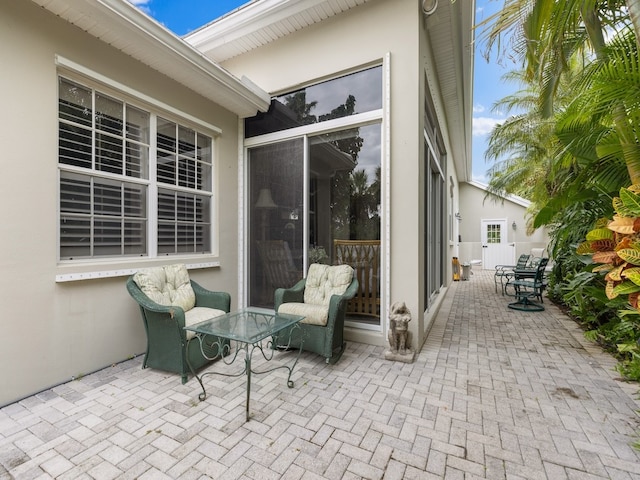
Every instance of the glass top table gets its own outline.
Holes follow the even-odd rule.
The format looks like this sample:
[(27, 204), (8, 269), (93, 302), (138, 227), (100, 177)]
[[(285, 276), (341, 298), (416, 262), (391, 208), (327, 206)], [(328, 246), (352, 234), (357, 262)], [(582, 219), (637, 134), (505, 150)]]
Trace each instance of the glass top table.
[[(279, 368), (286, 368), (289, 372), (286, 386), (293, 388), (292, 374), (302, 349), (303, 338), (292, 366), (280, 365), (264, 370), (257, 371), (252, 369), (251, 362), (253, 352), (257, 349), (261, 352), (265, 361), (271, 361), (276, 351), (283, 349), (288, 350), (292, 335), (302, 335), (302, 331), (297, 324), (305, 317), (296, 315), (267, 312), (258, 309), (247, 308), (212, 318), (190, 326), (185, 327), (185, 330), (194, 332), (195, 336), (187, 342), (198, 341), (203, 355), (210, 360), (220, 358), (228, 365), (234, 363), (240, 351), (244, 352), (245, 369), (237, 374), (229, 374), (212, 371), (205, 372), (198, 376), (190, 363), (187, 354), (187, 362), (192, 373), (202, 388), (202, 393), (198, 395), (201, 401), (206, 399), (206, 391), (202, 379), (205, 375), (216, 374), (235, 377), (246, 374), (247, 380), (246, 419), (249, 420), (249, 409), (251, 378), (251, 374), (261, 374), (270, 372)], [(205, 352), (205, 347), (216, 347), (217, 356), (209, 357)], [(235, 345), (235, 353), (231, 345), (229, 341), (233, 341)]]

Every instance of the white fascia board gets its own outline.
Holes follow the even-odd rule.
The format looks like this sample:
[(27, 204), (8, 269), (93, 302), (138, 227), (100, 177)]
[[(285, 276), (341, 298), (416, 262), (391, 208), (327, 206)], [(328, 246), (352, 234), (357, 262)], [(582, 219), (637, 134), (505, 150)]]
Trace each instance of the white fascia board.
[[(516, 204), (521, 206), (527, 208), (531, 205), (530, 201), (522, 197), (515, 195), (509, 194), (505, 196), (499, 196), (502, 198)], [(475, 181), (468, 181), (464, 183), (466, 183), (477, 188), (489, 193), (488, 185)]]
[(232, 93), (247, 101), (258, 110), (267, 111), (271, 99), (269, 94), (259, 88), (254, 84), (244, 83), (214, 62), (210, 60), (184, 40), (171, 32), (154, 19), (148, 16), (135, 7), (128, 0), (80, 0), (86, 3), (99, 3), (121, 18), (135, 29), (140, 29), (145, 33), (149, 35), (158, 43), (175, 54), (180, 59), (184, 60), (203, 73), (211, 77), (232, 91)]
[[(168, 56), (173, 58), (172, 69), (163, 69), (162, 73), (241, 116), (251, 116), (257, 111), (266, 111), (270, 103), (270, 95), (253, 84), (242, 81), (206, 57), (192, 46), (126, 0), (64, 0), (55, 2), (46, 0), (32, 0), (37, 4), (66, 20), (77, 25), (82, 17), (86, 16), (104, 28), (109, 26), (130, 38), (131, 44), (138, 45), (144, 40), (146, 53)], [(228, 97), (226, 105), (213, 93), (220, 87)], [(142, 55), (136, 56), (135, 51), (129, 51), (124, 45), (121, 50), (147, 65)], [(199, 79), (204, 77), (210, 81), (213, 88), (203, 88)], [(189, 77), (193, 74), (193, 82)]]
[(205, 52), (260, 30), (268, 26), (326, 2), (326, 0), (261, 0), (246, 5), (185, 36), (185, 41), (197, 48)]

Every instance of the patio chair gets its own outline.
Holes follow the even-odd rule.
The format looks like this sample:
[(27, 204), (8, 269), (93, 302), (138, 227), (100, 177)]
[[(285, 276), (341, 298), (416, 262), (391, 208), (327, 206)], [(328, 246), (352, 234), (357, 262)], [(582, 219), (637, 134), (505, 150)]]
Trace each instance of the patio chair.
[(190, 373), (189, 362), (196, 371), (218, 356), (224, 354), (229, 342), (221, 339), (208, 337), (201, 350), (199, 341), (188, 342), (196, 334), (184, 330), (184, 327), (226, 313), (230, 312), (230, 295), (225, 292), (213, 292), (205, 289), (189, 278), (185, 265), (168, 265), (140, 270), (126, 281), (126, 286), (129, 293), (139, 306), (147, 338), (147, 345), (142, 367), (148, 367), (180, 374), (184, 385), (187, 381)]
[[(548, 261), (548, 258), (541, 258), (537, 265), (534, 273), (530, 270), (514, 270), (514, 279), (509, 282), (505, 288), (513, 287), (516, 301), (508, 304), (508, 308), (524, 311), (540, 311), (544, 310), (542, 295), (546, 287), (545, 276), (545, 272)], [(532, 300), (537, 299), (539, 303)]]
[(275, 291), (275, 308), (276, 312), (300, 315), (306, 318), (297, 325), (302, 329), (302, 335), (291, 335), (291, 340), (287, 347), (294, 348), (299, 348), (322, 355), (327, 363), (336, 363), (344, 352), (346, 345), (344, 338), (344, 322), (348, 301), (358, 292), (358, 282), (354, 275), (354, 269), (348, 265), (339, 265), (331, 266), (320, 264), (311, 264), (306, 278), (301, 280), (291, 288), (287, 289), (280, 288)]
[(273, 291), (277, 288), (290, 288), (301, 278), (302, 272), (296, 268), (288, 243), (282, 240), (272, 240), (268, 241), (257, 241), (258, 250), (264, 271), (268, 282)]
[(504, 296), (505, 292), (505, 283), (508, 283), (509, 279), (513, 278), (514, 270), (519, 269), (524, 269), (529, 261), (531, 255), (527, 254), (521, 254), (518, 260), (516, 265), (496, 265), (495, 267), (494, 280), (495, 290), (497, 294), (497, 288), (498, 278), (500, 281), (501, 287), (501, 291)]

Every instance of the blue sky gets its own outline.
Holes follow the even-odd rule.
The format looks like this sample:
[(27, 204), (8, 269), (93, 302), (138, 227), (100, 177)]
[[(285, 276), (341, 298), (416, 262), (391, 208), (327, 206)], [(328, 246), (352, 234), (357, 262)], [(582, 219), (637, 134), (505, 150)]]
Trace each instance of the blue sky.
[[(484, 183), (488, 180), (485, 174), (490, 165), (485, 162), (484, 155), (488, 135), (494, 125), (505, 119), (505, 113), (492, 111), (494, 103), (501, 98), (516, 90), (516, 86), (504, 83), (501, 78), (508, 69), (493, 62), (489, 64), (476, 52), (474, 88), (473, 137), (473, 179)], [(246, 4), (249, 0), (217, 0), (213, 1), (193, 0), (129, 0), (135, 5), (178, 35), (182, 36)], [(496, 0), (476, 0), (476, 22), (479, 22), (500, 8), (502, 1)], [(515, 66), (506, 64), (509, 69)]]

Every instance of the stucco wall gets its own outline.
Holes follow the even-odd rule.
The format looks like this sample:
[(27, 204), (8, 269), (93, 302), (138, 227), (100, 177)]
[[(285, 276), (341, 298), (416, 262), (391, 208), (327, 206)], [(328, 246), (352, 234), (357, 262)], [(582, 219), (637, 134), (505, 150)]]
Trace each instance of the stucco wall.
[(146, 68), (28, 1), (12, 1), (0, 3), (0, 57), (3, 67), (0, 83), (3, 109), (0, 132), (2, 174), (0, 178), (0, 246), (0, 288), (3, 310), (0, 344), (0, 406), (79, 375), (93, 371), (144, 352), (146, 339), (137, 305), (127, 294), (124, 284), (126, 277), (56, 283), (56, 275), (69, 272), (133, 269), (152, 264), (180, 262), (189, 263), (213, 261), (218, 257), (173, 257), (154, 261), (98, 262), (87, 264), (59, 265), (57, 259), (57, 206), (58, 200), (57, 137), (57, 68), (53, 57), (57, 54), (222, 129), (222, 135), (216, 140), (216, 153), (219, 195), (225, 202), (219, 213), (219, 267), (192, 271), (192, 277), (208, 288), (231, 292), (233, 307), (237, 306), (237, 217), (237, 116), (194, 94), (155, 71)]
[[(508, 200), (501, 201), (494, 198), (486, 198), (486, 191), (468, 183), (460, 183), (460, 212), (462, 219), (459, 223), (459, 229), (461, 240), (459, 244), (459, 257), (462, 262), (482, 259), (481, 226), (482, 219), (507, 219), (507, 243), (514, 243), (515, 258), (524, 253), (530, 254), (532, 248), (546, 248), (549, 241), (548, 235), (545, 228), (538, 229), (528, 236), (526, 224), (529, 219), (526, 211), (526, 207)], [(514, 221), (516, 225), (516, 230), (512, 226)]]
[[(382, 324), (386, 328), (388, 306), (397, 301), (405, 301), (414, 316), (410, 326), (419, 347), (425, 339), (424, 274), (423, 270), (424, 226), (423, 210), (424, 200), (423, 122), (424, 112), (425, 70), (429, 56), (424, 52), (424, 24), (419, 2), (412, 0), (372, 1), (260, 48), (224, 62), (223, 66), (236, 75), (246, 75), (271, 94), (278, 94), (293, 90), (300, 85), (312, 83), (358, 67), (381, 62), (389, 53), (390, 83), (390, 105), (385, 105), (389, 114), (391, 139), (389, 151), (390, 162), (385, 158), (387, 144), (383, 144), (382, 158), (383, 182), (383, 202), (386, 194), (390, 195), (389, 214), (383, 217), (382, 248), (382, 263), (388, 267), (383, 274), (383, 289), (388, 282), (389, 294), (382, 297)], [(382, 345), (387, 343), (386, 332), (374, 333), (369, 331), (346, 329), (347, 339)], [(389, 228), (391, 242), (386, 242), (385, 226)], [(447, 175), (457, 176), (452, 167)], [(437, 87), (431, 93), (439, 98)], [(441, 128), (446, 128), (445, 120), (441, 119)], [(388, 166), (390, 175), (384, 173)]]

